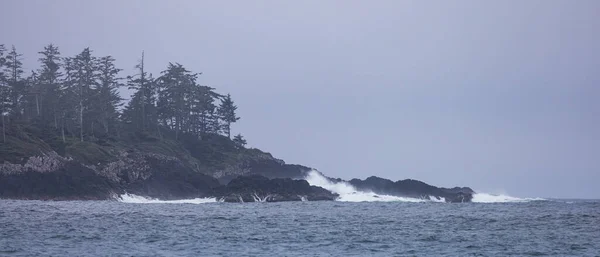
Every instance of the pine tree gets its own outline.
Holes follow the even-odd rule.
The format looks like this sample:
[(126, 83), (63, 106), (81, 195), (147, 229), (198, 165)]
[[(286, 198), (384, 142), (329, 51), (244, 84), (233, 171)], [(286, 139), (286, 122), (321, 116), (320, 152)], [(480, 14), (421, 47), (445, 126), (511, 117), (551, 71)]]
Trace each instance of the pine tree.
[(132, 98), (127, 108), (128, 115), (134, 115), (125, 118), (128, 120), (137, 128), (141, 131), (149, 130), (154, 127), (158, 130), (156, 112), (156, 89), (154, 79), (145, 71), (144, 52), (142, 52), (142, 57), (139, 63), (135, 67), (139, 72), (134, 76), (128, 76), (128, 88), (134, 91)]
[(214, 108), (216, 109), (210, 113), (208, 117), (208, 128), (207, 132), (213, 134), (220, 135), (220, 134), (222, 131), (223, 127), (220, 121), (220, 119), (218, 115), (218, 109)]
[(39, 76), (36, 71), (32, 70), (30, 75), (24, 80), (25, 88), (24, 95), (22, 95), (20, 102), (21, 110), (23, 114), (24, 119), (31, 122), (33, 118), (40, 116), (39, 94), (40, 96), (39, 87)]
[(207, 86), (195, 85), (195, 86), (190, 99), (192, 104), (190, 111), (193, 124), (194, 130), (199, 136), (208, 133), (218, 134), (221, 129), (218, 115), (216, 115), (217, 107), (214, 103), (216, 99), (222, 98), (223, 96), (216, 93), (213, 88)]
[(58, 119), (59, 115), (58, 111), (59, 107), (60, 91), (60, 81), (63, 75), (60, 71), (61, 65), (61, 59), (58, 47), (51, 44), (44, 47), (44, 51), (37, 52), (42, 56), (38, 59), (42, 66), (38, 70), (38, 77), (35, 91), (36, 95), (36, 102), (39, 106), (42, 119), (47, 123), (49, 122), (53, 124), (54, 128), (58, 128)]
[(233, 142), (235, 143), (238, 148), (244, 148), (247, 143), (246, 141), (240, 133), (233, 138)]
[[(86, 127), (92, 127), (86, 125), (93, 125), (93, 119), (91, 119), (87, 116), (91, 109), (90, 103), (90, 99), (96, 88), (98, 83), (97, 78), (97, 58), (91, 55), (92, 51), (88, 48), (85, 48), (81, 53), (74, 57), (65, 59), (65, 68), (67, 76), (65, 87), (69, 94), (74, 94), (76, 98), (78, 110), (77, 109), (80, 142), (83, 140), (84, 131)], [(71, 98), (67, 98), (67, 100), (75, 100)]]
[(114, 64), (115, 59), (110, 56), (99, 58), (98, 68), (99, 74), (98, 78), (99, 82), (97, 91), (92, 100), (94, 104), (92, 108), (98, 110), (90, 113), (97, 117), (97, 120), (103, 129), (105, 134), (109, 134), (110, 130), (117, 128), (118, 116), (118, 109), (122, 104), (122, 98), (118, 95), (118, 90), (122, 85), (119, 78), (117, 77), (121, 69), (116, 68)]
[[(119, 76), (121, 70), (115, 67), (115, 60), (110, 56), (99, 58), (94, 57), (90, 49), (86, 48), (74, 57), (61, 58), (59, 48), (49, 43), (39, 54), (40, 68), (32, 72), (27, 78), (23, 78), (22, 55), (17, 52), (14, 46), (8, 53), (4, 45), (0, 45), (0, 113), (2, 117), (3, 141), (6, 142), (6, 132), (12, 119), (20, 119), (24, 122), (35, 122), (35, 125), (59, 128), (64, 143), (67, 135), (83, 141), (85, 135), (89, 136), (119, 134), (119, 130), (126, 125), (134, 131), (156, 131), (162, 139), (161, 129), (170, 129), (178, 140), (180, 133), (191, 133), (201, 138), (207, 134), (225, 134), (231, 139), (231, 124), (240, 119), (236, 115), (237, 108), (230, 95), (224, 96), (216, 93), (214, 88), (198, 84), (197, 80), (200, 73), (193, 73), (178, 63), (170, 63), (156, 80), (145, 69), (144, 54), (136, 67), (137, 75), (127, 77), (127, 86), (134, 91), (131, 99), (123, 111), (119, 113), (122, 102), (118, 89), (122, 85)], [(244, 147), (246, 141), (239, 135), (232, 140), (240, 147)]]
[(227, 94), (223, 99), (219, 108), (219, 115), (222, 120), (223, 120), (224, 124), (223, 128), (228, 138), (231, 138), (231, 124), (239, 120), (240, 118), (236, 116), (236, 113), (237, 107), (234, 103), (232, 99), (230, 94)]
[(0, 108), (0, 113), (2, 120), (2, 128), (3, 142), (6, 143), (6, 127), (5, 120), (6, 106), (9, 99), (9, 92), (7, 84), (6, 85), (7, 80), (5, 75), (3, 71), (6, 61), (6, 59), (4, 55), (6, 50), (5, 46), (2, 44), (0, 44), (0, 104), (1, 110)]
[(10, 112), (16, 119), (21, 113), (21, 98), (25, 95), (27, 90), (25, 81), (22, 80), (23, 69), (22, 66), (22, 54), (17, 53), (15, 46), (12, 46), (12, 48), (5, 58), (5, 72), (8, 76), (8, 80), (10, 103)]
[(180, 132), (190, 132), (190, 102), (194, 86), (196, 85), (196, 79), (198, 74), (192, 73), (186, 69), (179, 63), (169, 63), (167, 70), (163, 71), (161, 76), (157, 80), (157, 85), (159, 89), (158, 109), (159, 115), (164, 124), (175, 130), (176, 138), (177, 139)]

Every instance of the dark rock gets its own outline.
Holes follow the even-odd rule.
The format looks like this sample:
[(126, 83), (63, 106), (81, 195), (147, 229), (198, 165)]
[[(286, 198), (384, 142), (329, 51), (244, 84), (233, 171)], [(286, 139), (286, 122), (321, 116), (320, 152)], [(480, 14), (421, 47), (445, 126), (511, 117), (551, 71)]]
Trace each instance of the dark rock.
[(285, 164), (283, 161), (272, 158), (263, 158), (265, 159), (249, 160), (240, 165), (242, 167), (236, 167), (226, 175), (217, 176), (220, 183), (225, 184), (229, 183), (233, 179), (239, 176), (260, 175), (269, 178), (280, 178), (303, 179), (312, 169), (304, 166), (291, 164)]
[(204, 197), (208, 197), (212, 195), (212, 189), (220, 185), (218, 181), (212, 177), (192, 170), (184, 165), (176, 159), (162, 159), (154, 157), (144, 157), (148, 166), (148, 176), (125, 182), (122, 186), (126, 192), (139, 195), (164, 200), (169, 200)]
[(105, 177), (99, 175), (89, 168), (75, 162), (68, 162), (63, 167), (56, 171), (52, 172), (41, 172), (29, 171), (16, 174), (0, 174), (0, 198), (43, 200), (99, 200), (110, 199), (115, 195), (123, 192), (119, 186), (112, 183)]
[(407, 197), (430, 199), (430, 197), (434, 197), (438, 199), (444, 198), (446, 202), (471, 202), (474, 191), (468, 187), (443, 188), (436, 187), (417, 180), (407, 179), (394, 182), (390, 180), (378, 177), (372, 176), (364, 180), (354, 179), (347, 181), (358, 190), (365, 191), (370, 191), (379, 194)]
[(258, 175), (252, 175), (250, 176), (241, 176), (232, 180), (226, 185), (215, 189), (215, 195), (219, 198), (226, 202), (263, 202), (298, 201), (306, 200), (310, 201), (325, 200), (334, 200), (338, 195), (320, 187), (312, 186), (305, 180), (295, 180), (288, 178), (277, 178), (271, 179)]

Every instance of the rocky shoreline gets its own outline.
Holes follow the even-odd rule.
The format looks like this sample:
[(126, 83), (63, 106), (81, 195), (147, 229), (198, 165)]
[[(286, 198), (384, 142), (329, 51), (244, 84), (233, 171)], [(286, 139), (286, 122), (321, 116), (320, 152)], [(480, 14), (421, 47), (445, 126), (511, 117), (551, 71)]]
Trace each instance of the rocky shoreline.
[[(187, 166), (180, 159), (163, 155), (135, 152), (121, 153), (118, 159), (101, 166), (85, 165), (71, 158), (66, 158), (51, 152), (41, 156), (32, 157), (22, 164), (0, 164), (0, 198), (9, 199), (54, 200), (103, 200), (114, 199), (115, 195), (127, 193), (162, 200), (170, 200), (213, 197), (225, 202), (265, 202), (335, 200), (338, 195), (321, 187), (310, 185), (304, 178), (311, 169), (300, 165), (288, 165), (278, 160), (266, 158), (247, 163), (243, 168), (244, 172), (234, 177), (231, 169), (227, 176), (234, 178), (228, 179), (223, 176), (219, 178), (201, 173)], [(470, 202), (474, 192), (469, 188), (439, 188), (414, 180), (393, 181), (376, 177), (370, 177), (364, 180), (354, 179), (349, 181), (327, 178), (333, 183), (344, 182), (354, 186), (357, 190), (385, 195), (419, 198), (434, 197), (445, 202)]]

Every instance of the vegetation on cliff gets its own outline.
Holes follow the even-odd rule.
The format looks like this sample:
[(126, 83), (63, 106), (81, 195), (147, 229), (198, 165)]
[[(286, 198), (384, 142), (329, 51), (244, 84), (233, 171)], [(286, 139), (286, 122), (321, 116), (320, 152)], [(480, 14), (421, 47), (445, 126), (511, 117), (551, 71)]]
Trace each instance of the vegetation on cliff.
[[(115, 59), (110, 56), (96, 57), (90, 48), (86, 48), (74, 57), (61, 57), (58, 47), (50, 44), (39, 53), (39, 68), (25, 77), (21, 55), (14, 46), (9, 51), (4, 45), (0, 45), (0, 110), (2, 133), (1, 143), (3, 153), (9, 153), (12, 147), (20, 147), (11, 142), (10, 134), (18, 136), (14, 131), (26, 130), (20, 136), (34, 135), (39, 138), (45, 138), (48, 145), (55, 148), (67, 148), (76, 145), (75, 141), (96, 143), (129, 141), (134, 137), (151, 140), (173, 139), (178, 140), (182, 137), (215, 138), (221, 135), (231, 139), (231, 125), (240, 119), (236, 112), (237, 108), (230, 94), (224, 95), (216, 92), (214, 88), (198, 83), (199, 73), (191, 72), (179, 63), (168, 63), (165, 70), (156, 78), (145, 69), (145, 62), (143, 53), (132, 75), (122, 78), (122, 69), (115, 67)], [(131, 99), (126, 102), (119, 92), (128, 87), (132, 93)], [(235, 141), (237, 148), (244, 148), (245, 140), (238, 134)], [(14, 161), (10, 155), (3, 155), (1, 161)], [(91, 147), (88, 143), (74, 147)]]
[[(298, 175), (309, 168), (288, 165), (266, 153), (259, 150), (246, 148), (246, 140), (239, 134), (232, 138), (231, 126), (240, 119), (237, 115), (237, 108), (230, 94), (218, 94), (214, 88), (198, 83), (199, 73), (191, 72), (179, 63), (169, 63), (156, 79), (145, 67), (144, 53), (130, 76), (122, 76), (123, 71), (115, 66), (115, 59), (110, 56), (96, 57), (91, 49), (85, 48), (76, 56), (62, 57), (57, 46), (50, 44), (39, 52), (39, 68), (25, 77), (22, 62), (22, 56), (13, 45), (10, 50), (0, 44), (0, 110), (2, 134), (0, 141), (0, 173), (6, 182), (9, 175), (13, 180), (20, 174), (56, 172), (69, 175), (74, 170), (96, 174), (87, 176), (91, 179), (96, 175), (106, 179), (121, 189), (144, 191), (148, 195), (152, 195), (150, 183), (157, 184), (160, 177), (167, 184), (169, 172), (178, 169), (180, 180), (194, 180), (190, 174), (195, 173), (208, 175), (225, 183), (238, 176), (250, 173), (261, 173), (272, 174), (284, 170), (290, 170), (289, 177)], [(119, 94), (127, 87), (133, 94), (128, 102)], [(212, 178), (197, 178), (213, 186)], [(21, 190), (28, 187), (37, 188), (28, 182)], [(154, 192), (158, 196), (165, 196), (166, 192)], [(31, 177), (32, 182), (43, 178)], [(107, 187), (104, 193), (114, 189)], [(103, 198), (96, 195), (89, 198)]]

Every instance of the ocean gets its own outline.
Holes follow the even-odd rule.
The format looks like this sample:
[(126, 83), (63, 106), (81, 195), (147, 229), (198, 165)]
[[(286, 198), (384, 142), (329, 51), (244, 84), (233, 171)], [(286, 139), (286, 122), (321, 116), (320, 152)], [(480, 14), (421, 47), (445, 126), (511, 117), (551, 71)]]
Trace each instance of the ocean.
[(215, 199), (194, 199), (175, 201), (160, 201), (133, 195), (124, 195), (113, 201), (36, 201), (0, 200), (0, 256), (7, 256), (600, 256), (600, 200), (564, 200), (530, 199), (482, 194), (476, 195), (473, 203), (454, 204), (424, 199), (409, 199), (356, 192), (343, 183), (331, 184), (311, 177), (311, 184), (321, 184), (341, 194), (339, 201), (316, 202), (250, 203), (222, 203)]

